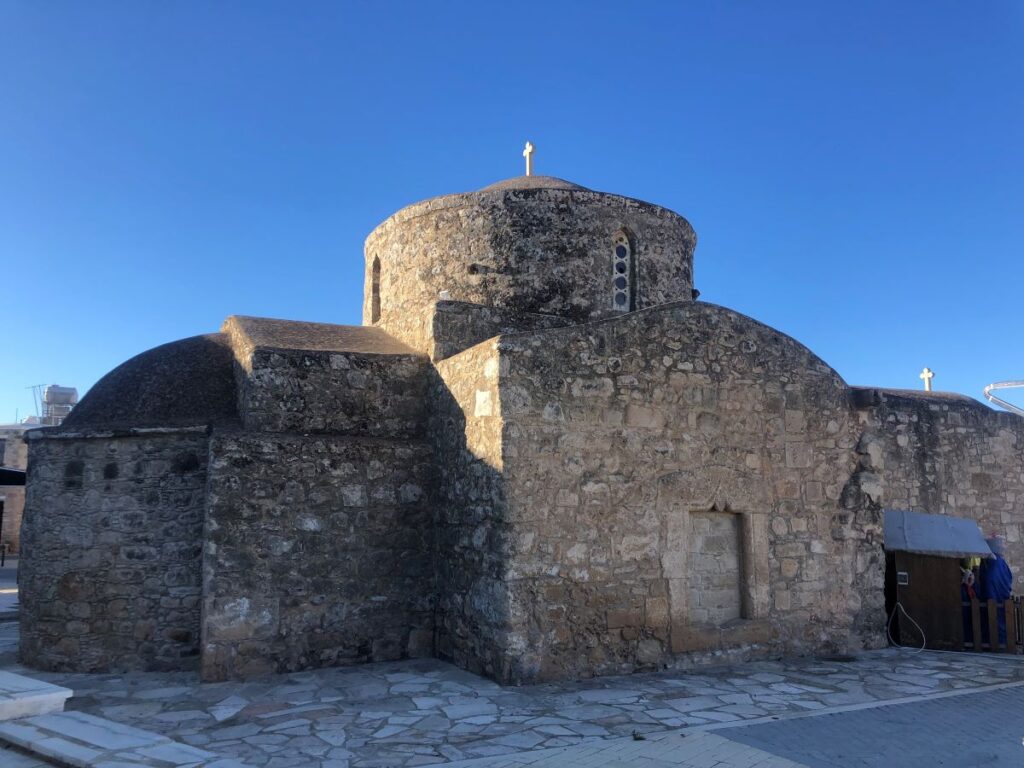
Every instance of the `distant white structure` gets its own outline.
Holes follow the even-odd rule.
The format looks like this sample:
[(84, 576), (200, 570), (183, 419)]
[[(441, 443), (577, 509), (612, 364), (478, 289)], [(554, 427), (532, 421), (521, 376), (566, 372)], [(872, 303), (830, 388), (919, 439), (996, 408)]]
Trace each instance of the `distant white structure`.
[(997, 382), (989, 385), (984, 388), (983, 393), (988, 400), (1013, 413), (1024, 416), (1024, 408), (1012, 404), (992, 394), (993, 390), (1007, 389), (1012, 388), (1024, 388), (1024, 380)]
[(44, 389), (42, 398), (43, 410), (41, 423), (46, 426), (59, 426), (78, 402), (78, 393), (76, 388), (60, 386), (52, 383)]

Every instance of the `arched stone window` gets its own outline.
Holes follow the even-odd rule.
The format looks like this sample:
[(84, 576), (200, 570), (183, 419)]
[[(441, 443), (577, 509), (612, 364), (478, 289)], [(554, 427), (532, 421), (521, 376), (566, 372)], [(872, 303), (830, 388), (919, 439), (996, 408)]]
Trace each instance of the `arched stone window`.
[(625, 230), (619, 230), (612, 238), (612, 308), (617, 311), (625, 312), (634, 311), (636, 302), (635, 297), (636, 288), (635, 261), (634, 249), (632, 239)]
[(380, 302), (380, 262), (379, 257), (374, 257), (371, 269), (371, 323), (377, 323), (380, 318), (381, 307)]

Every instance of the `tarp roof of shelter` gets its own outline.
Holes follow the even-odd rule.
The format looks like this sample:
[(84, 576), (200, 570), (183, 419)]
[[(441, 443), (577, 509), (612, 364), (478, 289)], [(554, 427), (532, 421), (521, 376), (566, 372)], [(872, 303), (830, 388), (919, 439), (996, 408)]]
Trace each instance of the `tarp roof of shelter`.
[(977, 523), (973, 520), (944, 515), (931, 514), (902, 510), (885, 510), (884, 527), (885, 549), (891, 551), (903, 551), (917, 554), (950, 557), (990, 557), (992, 553)]

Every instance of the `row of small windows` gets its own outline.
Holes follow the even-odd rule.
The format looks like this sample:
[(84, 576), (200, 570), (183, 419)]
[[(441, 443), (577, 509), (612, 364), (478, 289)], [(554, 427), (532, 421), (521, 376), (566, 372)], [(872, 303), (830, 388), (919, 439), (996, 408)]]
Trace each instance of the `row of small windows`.
[[(629, 237), (624, 231), (619, 231), (613, 238), (612, 279), (612, 309), (625, 312), (633, 311), (636, 305), (635, 292), (635, 264), (633, 247)], [(374, 257), (371, 268), (370, 323), (378, 323), (381, 311), (380, 286), (380, 274), (381, 270), (379, 257)]]
[(633, 247), (628, 236), (624, 231), (620, 231), (613, 238), (612, 281), (612, 308), (619, 311), (632, 311), (635, 307), (635, 269)]

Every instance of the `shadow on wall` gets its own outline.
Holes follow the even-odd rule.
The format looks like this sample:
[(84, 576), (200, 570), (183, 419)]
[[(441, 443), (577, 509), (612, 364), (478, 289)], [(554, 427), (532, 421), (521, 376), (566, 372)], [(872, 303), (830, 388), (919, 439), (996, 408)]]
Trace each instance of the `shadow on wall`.
[(501, 448), (501, 420), (498, 411), (496, 379), (487, 382), (485, 390), (476, 386), (481, 369), (478, 360), (489, 345), (487, 341), (463, 354), (437, 364), (441, 370), (432, 369), (430, 391), (432, 403), (429, 432), (433, 439), (436, 467), (434, 497), (436, 610), (435, 615), (435, 655), (476, 673), (505, 682), (514, 677), (507, 640), (510, 617), (510, 599), (507, 576), (512, 540), (500, 461), (494, 461)]

